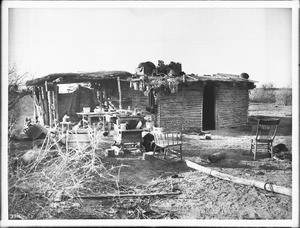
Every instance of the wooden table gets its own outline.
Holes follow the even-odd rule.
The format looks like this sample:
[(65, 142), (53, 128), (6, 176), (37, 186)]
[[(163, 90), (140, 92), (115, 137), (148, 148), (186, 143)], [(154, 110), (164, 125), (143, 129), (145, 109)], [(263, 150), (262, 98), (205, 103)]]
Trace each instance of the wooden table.
[[(99, 122), (100, 120), (103, 124), (103, 130), (105, 130), (105, 125), (110, 123), (106, 121), (106, 116), (109, 116), (114, 114), (115, 113), (107, 112), (79, 112), (78, 115), (81, 115), (84, 120), (86, 120), (87, 121), (83, 121), (83, 127), (87, 127), (89, 124), (91, 127), (92, 123), (92, 118), (99, 118)], [(110, 126), (108, 126), (108, 133), (110, 130)]]

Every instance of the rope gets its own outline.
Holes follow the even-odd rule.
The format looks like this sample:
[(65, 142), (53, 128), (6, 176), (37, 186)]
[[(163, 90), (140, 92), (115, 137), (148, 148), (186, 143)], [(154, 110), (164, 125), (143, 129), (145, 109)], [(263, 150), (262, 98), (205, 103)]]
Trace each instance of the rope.
[(267, 192), (268, 190), (266, 188), (267, 184), (271, 185), (270, 186), (270, 190), (271, 188), (270, 192), (275, 193), (274, 188), (273, 190), (273, 185), (277, 185), (276, 184), (275, 182), (267, 182), (264, 184), (264, 188)]

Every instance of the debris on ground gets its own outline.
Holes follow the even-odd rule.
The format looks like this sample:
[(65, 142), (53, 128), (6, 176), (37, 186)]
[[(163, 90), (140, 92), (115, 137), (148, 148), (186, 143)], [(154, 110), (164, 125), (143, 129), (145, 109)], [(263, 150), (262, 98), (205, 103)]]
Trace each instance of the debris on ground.
[(208, 156), (208, 160), (212, 163), (218, 162), (220, 160), (226, 157), (226, 153), (222, 152), (217, 152), (219, 153), (215, 153)]
[(205, 133), (207, 134), (202, 135), (201, 134), (199, 138), (202, 140), (210, 140), (211, 138), (211, 134)]
[[(183, 158), (220, 172), (244, 179), (251, 179), (266, 183), (268, 191), (250, 186), (237, 184), (227, 180), (222, 180), (201, 172), (194, 171), (181, 162), (164, 162), (154, 158), (150, 163), (142, 159), (142, 154), (110, 157), (105, 156), (105, 149), (110, 148), (113, 142), (112, 136), (101, 137), (101, 146), (96, 148), (92, 146), (85, 151), (81, 151), (74, 148), (68, 152), (55, 148), (49, 148), (43, 151), (37, 160), (27, 166), (17, 166), (15, 161), (32, 148), (32, 141), (9, 141), (9, 197), (9, 219), (144, 219), (277, 219), (292, 219), (292, 197), (271, 192), (271, 185), (275, 191), (276, 186), (292, 187), (292, 165), (286, 157), (280, 162), (270, 158), (269, 153), (260, 153), (257, 160), (253, 162), (253, 157), (249, 152), (249, 142), (253, 136), (250, 131), (244, 132), (237, 129), (221, 129), (203, 133), (213, 135), (213, 140), (199, 140), (199, 131), (196, 135), (188, 134), (184, 135)], [(274, 155), (280, 157), (292, 155), (292, 139), (291, 134), (278, 134), (275, 142), (286, 145), (288, 151), (274, 151)], [(110, 195), (116, 196), (129, 194), (140, 195), (136, 197), (119, 197), (98, 200), (80, 198), (80, 196)], [(213, 163), (208, 160), (209, 155), (226, 152), (226, 158)], [(158, 196), (139, 196), (149, 194), (176, 193), (180, 191), (180, 195)]]

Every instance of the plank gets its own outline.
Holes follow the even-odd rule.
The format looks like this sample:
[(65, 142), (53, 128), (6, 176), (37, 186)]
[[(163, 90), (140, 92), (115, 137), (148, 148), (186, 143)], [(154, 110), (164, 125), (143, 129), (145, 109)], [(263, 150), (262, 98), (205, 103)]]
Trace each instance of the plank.
[(84, 199), (101, 199), (114, 198), (135, 197), (141, 197), (158, 196), (174, 196), (179, 195), (182, 193), (180, 192), (173, 192), (169, 193), (168, 192), (164, 193), (158, 193), (140, 194), (112, 194), (98, 195), (94, 195), (96, 196), (90, 195), (91, 196), (85, 195), (79, 196), (79, 198)]

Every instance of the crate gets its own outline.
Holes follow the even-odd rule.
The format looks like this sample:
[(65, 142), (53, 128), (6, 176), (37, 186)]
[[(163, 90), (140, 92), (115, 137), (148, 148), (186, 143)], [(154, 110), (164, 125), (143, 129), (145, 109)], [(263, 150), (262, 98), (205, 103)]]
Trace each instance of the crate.
[(88, 132), (79, 132), (75, 133), (69, 133), (67, 136), (67, 143), (69, 148), (74, 149), (84, 150), (85, 149), (89, 146), (91, 142), (90, 137)]

